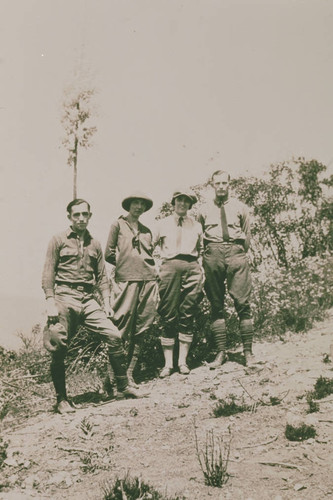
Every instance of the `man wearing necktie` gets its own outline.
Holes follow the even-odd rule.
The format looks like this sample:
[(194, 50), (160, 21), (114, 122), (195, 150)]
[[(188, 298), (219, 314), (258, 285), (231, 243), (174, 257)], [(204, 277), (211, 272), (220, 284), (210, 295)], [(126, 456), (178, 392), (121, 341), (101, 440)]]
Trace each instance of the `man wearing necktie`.
[(200, 224), (187, 214), (188, 211), (197, 200), (195, 196), (187, 191), (176, 191), (173, 195), (171, 202), (175, 209), (173, 214), (159, 221), (154, 236), (154, 244), (160, 247), (161, 264), (159, 278), (159, 288), (160, 300), (158, 311), (161, 317), (163, 328), (163, 334), (161, 342), (165, 360), (165, 365), (160, 374), (161, 379), (167, 377), (173, 372), (173, 352), (177, 333), (179, 341), (179, 350), (178, 367), (181, 374), (188, 374), (190, 370), (187, 364), (187, 357), (193, 338), (192, 329), (194, 313), (201, 297), (203, 284), (203, 275), (198, 260), (202, 251), (202, 230)]
[(213, 369), (223, 364), (226, 360), (226, 328), (224, 314), (224, 306), (226, 287), (233, 300), (240, 323), (240, 329), (246, 366), (250, 366), (254, 361), (252, 352), (253, 325), (250, 307), (251, 279), (249, 265), (246, 254), (249, 248), (250, 240), (250, 227), (249, 216), (247, 208), (243, 203), (229, 195), (229, 186), (230, 176), (226, 171), (218, 170), (212, 175), (211, 184), (215, 191), (215, 198), (203, 207), (199, 217), (204, 233), (204, 246), (203, 265), (206, 277), (205, 290), (211, 305), (212, 321), (211, 327), (217, 350), (216, 358), (209, 366)]

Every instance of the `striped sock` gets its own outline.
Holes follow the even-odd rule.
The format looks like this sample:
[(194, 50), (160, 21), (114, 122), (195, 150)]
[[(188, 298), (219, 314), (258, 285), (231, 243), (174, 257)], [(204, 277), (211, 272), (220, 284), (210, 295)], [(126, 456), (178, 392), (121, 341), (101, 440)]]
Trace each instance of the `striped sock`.
[(240, 332), (242, 340), (244, 352), (248, 352), (252, 353), (252, 343), (254, 330), (253, 326), (253, 322), (252, 319), (244, 319), (240, 320)]
[(216, 348), (218, 352), (223, 351), (225, 351), (226, 347), (226, 329), (225, 320), (223, 319), (217, 319), (212, 323), (211, 328), (215, 342)]

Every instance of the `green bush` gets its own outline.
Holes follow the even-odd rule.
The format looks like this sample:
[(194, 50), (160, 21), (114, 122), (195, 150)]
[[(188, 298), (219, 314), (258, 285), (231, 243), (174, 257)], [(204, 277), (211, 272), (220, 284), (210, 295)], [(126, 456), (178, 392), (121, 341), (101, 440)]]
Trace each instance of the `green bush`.
[(293, 441), (301, 441), (316, 437), (316, 432), (315, 427), (311, 425), (303, 424), (299, 426), (295, 426), (288, 424), (286, 426), (285, 432), (285, 436), (288, 440)]
[(104, 487), (103, 490), (104, 495), (103, 500), (177, 500), (184, 500), (184, 497), (167, 497), (159, 492), (150, 485), (146, 483), (139, 478), (132, 478), (127, 475), (124, 479), (117, 478), (112, 482)]
[(314, 387), (314, 391), (313, 394), (315, 399), (322, 399), (329, 395), (333, 393), (333, 379), (330, 379), (320, 376), (317, 380)]
[(230, 395), (229, 400), (219, 399), (213, 409), (213, 413), (214, 417), (218, 418), (222, 416), (230, 416), (239, 413), (250, 411), (251, 407), (247, 405), (243, 404), (239, 405), (236, 401), (236, 397), (234, 395)]

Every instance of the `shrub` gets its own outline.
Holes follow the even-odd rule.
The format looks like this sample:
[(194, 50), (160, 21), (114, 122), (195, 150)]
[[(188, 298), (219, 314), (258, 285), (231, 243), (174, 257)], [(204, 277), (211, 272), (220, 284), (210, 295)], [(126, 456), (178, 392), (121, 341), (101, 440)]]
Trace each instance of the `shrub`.
[(285, 436), (288, 440), (293, 441), (301, 441), (316, 437), (316, 431), (314, 427), (315, 426), (304, 424), (303, 422), (303, 424), (299, 426), (295, 426), (288, 424), (286, 426), (285, 432)]
[(229, 395), (230, 401), (224, 400), (220, 398), (213, 409), (213, 415), (217, 418), (223, 416), (230, 416), (239, 413), (243, 412), (250, 411), (251, 408), (247, 405), (244, 404), (240, 405), (236, 403), (236, 399), (234, 395)]
[(318, 412), (320, 408), (319, 409), (319, 404), (313, 400), (314, 398), (314, 392), (309, 392), (306, 397), (306, 398), (308, 405), (307, 413), (311, 413)]
[(229, 463), (230, 449), (231, 437), (226, 444), (222, 436), (214, 437), (214, 431), (211, 430), (206, 432), (206, 438), (205, 447), (203, 451), (199, 449), (196, 432), (195, 433), (195, 440), (197, 457), (207, 486), (212, 486), (222, 488), (224, 484), (228, 481), (229, 475), (227, 471)]
[(132, 478), (127, 475), (124, 479), (116, 478), (112, 483), (108, 484), (103, 488), (103, 500), (124, 500), (126, 497), (126, 500), (181, 500), (185, 497), (167, 497), (156, 490), (151, 486), (140, 479), (136, 477)]
[(320, 376), (317, 380), (314, 387), (314, 391), (313, 394), (315, 399), (321, 399), (333, 393), (333, 379), (330, 379)]
[(3, 441), (3, 439), (0, 435), (0, 469), (1, 469), (7, 456), (7, 451), (8, 443)]

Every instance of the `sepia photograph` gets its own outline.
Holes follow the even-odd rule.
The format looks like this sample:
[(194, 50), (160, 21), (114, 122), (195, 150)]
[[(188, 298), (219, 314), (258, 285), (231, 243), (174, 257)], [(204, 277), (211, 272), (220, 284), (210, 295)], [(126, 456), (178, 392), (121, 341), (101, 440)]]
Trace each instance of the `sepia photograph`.
[(0, 121), (1, 223), (2, 235), (0, 309), (0, 500), (291, 500), (320, 500), (333, 496), (333, 3), (327, 0), (0, 0)]

